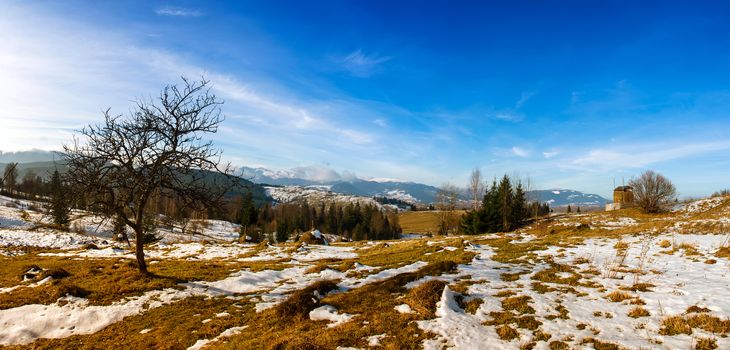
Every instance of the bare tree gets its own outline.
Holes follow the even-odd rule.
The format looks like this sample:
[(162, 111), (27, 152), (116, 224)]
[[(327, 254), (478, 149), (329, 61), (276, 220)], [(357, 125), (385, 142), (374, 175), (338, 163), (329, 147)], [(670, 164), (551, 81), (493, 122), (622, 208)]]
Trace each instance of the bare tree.
[(17, 185), (17, 180), (19, 175), (17, 170), (18, 162), (11, 162), (6, 165), (4, 170), (2, 180), (2, 184), (3, 188), (10, 192), (14, 191)]
[(472, 197), (473, 205), (473, 209), (476, 210), (480, 207), (482, 200), (484, 196), (485, 186), (480, 169), (476, 168), (471, 172), (469, 186), (470, 193)]
[(225, 193), (238, 182), (231, 174), (230, 165), (220, 169), (220, 151), (212, 148), (212, 142), (203, 140), (204, 134), (215, 133), (219, 125), (224, 119), (220, 110), (221, 103), (210, 90), (208, 80), (192, 81), (183, 78), (182, 88), (175, 85), (166, 86), (157, 99), (137, 99), (128, 117), (110, 115), (109, 110), (104, 111), (104, 122), (98, 125), (91, 125), (79, 131), (84, 143), (75, 137), (73, 145), (64, 145), (63, 158), (69, 169), (66, 178), (76, 194), (80, 194), (89, 208), (108, 218), (116, 216), (134, 231), (136, 256), (139, 270), (143, 273), (148, 273), (144, 258), (144, 246), (145, 224), (152, 214), (152, 198), (161, 195), (177, 198), (180, 207), (214, 210), (222, 208), (222, 200)]
[(442, 210), (454, 210), (458, 204), (459, 192), (459, 188), (452, 184), (448, 183), (444, 183), (439, 189), (436, 196), (436, 205), (437, 209)]
[(629, 185), (633, 190), (635, 203), (646, 212), (653, 213), (659, 212), (666, 209), (676, 198), (677, 194), (675, 186), (664, 176), (651, 170), (647, 170), (641, 174), (639, 178), (630, 180)]
[(438, 209), (439, 227), (439, 233), (445, 235), (457, 228), (459, 219), (457, 215), (454, 212), (458, 203), (460, 191), (458, 187), (452, 184), (444, 183), (439, 189), (436, 196), (436, 209)]

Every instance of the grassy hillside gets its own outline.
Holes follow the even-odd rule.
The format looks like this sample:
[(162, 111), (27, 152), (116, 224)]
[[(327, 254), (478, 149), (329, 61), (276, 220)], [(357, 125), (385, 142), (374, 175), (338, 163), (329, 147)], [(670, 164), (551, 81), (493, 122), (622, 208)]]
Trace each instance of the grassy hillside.
[[(149, 245), (147, 251), (153, 276), (138, 276), (131, 261), (133, 254), (124, 246), (95, 241), (97, 250), (81, 240), (59, 249), (60, 238), (74, 234), (32, 230), (12, 208), (0, 206), (0, 215), (17, 228), (0, 228), (0, 304), (0, 347), (49, 349), (146, 348), (267, 349), (334, 349), (341, 347), (392, 349), (448, 348), (456, 345), (473, 350), (490, 343), (494, 349), (621, 349), (625, 348), (730, 349), (730, 290), (727, 279), (730, 263), (730, 198), (717, 197), (690, 203), (677, 211), (651, 215), (634, 210), (562, 215), (542, 220), (519, 231), (461, 237), (438, 237), (388, 242), (338, 243), (326, 246), (285, 243), (276, 245), (199, 242)], [(439, 212), (402, 213), (405, 230), (417, 231), (433, 228)], [(31, 219), (42, 215), (30, 212)]]
[[(438, 232), (438, 227), (440, 218), (443, 213), (439, 211), (407, 211), (399, 213), (399, 222), (404, 233), (434, 233)], [(451, 213), (459, 217), (465, 214), (465, 211), (461, 210), (456, 210)]]

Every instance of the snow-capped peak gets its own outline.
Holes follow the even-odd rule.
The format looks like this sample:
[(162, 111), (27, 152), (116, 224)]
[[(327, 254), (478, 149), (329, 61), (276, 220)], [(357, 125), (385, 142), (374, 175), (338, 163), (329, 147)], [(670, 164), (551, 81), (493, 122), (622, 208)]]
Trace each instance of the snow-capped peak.
[(406, 182), (402, 180), (394, 178), (379, 178), (375, 177), (377, 178), (371, 178), (367, 179), (367, 181), (374, 182), (382, 183), (393, 182)]

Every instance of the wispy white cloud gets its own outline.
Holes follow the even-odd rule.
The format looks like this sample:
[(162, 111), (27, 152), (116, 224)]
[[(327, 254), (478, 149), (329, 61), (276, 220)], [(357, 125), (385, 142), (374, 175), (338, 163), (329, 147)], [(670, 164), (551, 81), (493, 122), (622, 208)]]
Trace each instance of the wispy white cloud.
[(517, 156), (520, 157), (527, 157), (530, 155), (529, 151), (517, 146), (513, 146), (511, 149), (512, 153)]
[(379, 71), (381, 65), (391, 60), (392, 56), (382, 56), (378, 54), (372, 54), (368, 55), (363, 53), (361, 49), (358, 49), (340, 59), (340, 63), (344, 69), (348, 71), (353, 76), (366, 78), (371, 76)]
[(524, 116), (520, 114), (510, 111), (501, 111), (493, 114), (490, 116), (494, 119), (505, 121), (514, 122), (518, 122), (523, 120)]
[(387, 127), (388, 125), (387, 121), (385, 119), (381, 118), (378, 118), (373, 120), (373, 123), (381, 127)]
[(598, 171), (634, 168), (642, 168), (666, 161), (704, 155), (714, 152), (730, 150), (730, 141), (721, 141), (717, 142), (683, 143), (667, 143), (622, 145), (612, 148), (601, 148), (589, 150), (586, 154), (580, 156), (573, 160), (572, 164), (583, 168), (587, 170), (594, 170)]
[[(179, 81), (180, 75), (192, 78), (204, 76), (212, 82), (214, 92), (225, 101), (223, 111), (227, 119), (214, 137), (217, 145), (224, 149), (225, 158), (243, 164), (262, 164), (283, 168), (326, 161), (370, 175), (383, 176), (393, 175), (376, 168), (365, 169), (357, 159), (372, 156), (386, 160), (398, 158), (384, 139), (393, 140), (374, 120), (388, 121), (384, 115), (404, 115), (405, 112), (384, 104), (354, 99), (334, 93), (321, 94), (315, 98), (290, 90), (274, 81), (251, 72), (241, 71), (235, 76), (193, 63), (189, 59), (158, 48), (141, 46), (123, 34), (53, 17), (37, 17), (30, 20), (22, 12), (14, 13), (0, 14), (0, 39), (4, 44), (0, 49), (0, 76), (15, 83), (0, 87), (0, 128), (0, 150), (9, 151), (34, 148), (55, 149), (70, 141), (74, 130), (99, 121), (102, 110), (111, 107), (113, 113), (125, 113), (132, 98), (155, 96), (163, 84)], [(398, 140), (398, 147), (411, 148), (407, 141)]]
[(559, 152), (552, 150), (554, 151), (548, 151), (542, 152), (544, 158), (549, 159), (554, 157), (558, 155), (559, 153)]
[(520, 99), (515, 103), (515, 109), (519, 109), (523, 107), (523, 106), (534, 94), (534, 92), (523, 92), (521, 95)]
[(200, 11), (195, 9), (191, 9), (180, 7), (165, 6), (156, 10), (155, 9), (155, 13), (162, 16), (183, 17), (199, 17), (204, 14)]

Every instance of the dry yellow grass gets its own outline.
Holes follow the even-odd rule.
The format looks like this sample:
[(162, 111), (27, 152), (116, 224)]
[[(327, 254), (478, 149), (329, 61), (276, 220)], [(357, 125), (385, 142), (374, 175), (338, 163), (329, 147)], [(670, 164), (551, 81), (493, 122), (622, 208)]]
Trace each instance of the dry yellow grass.
[(627, 293), (616, 290), (616, 291), (613, 292), (607, 295), (606, 296), (607, 299), (613, 302), (621, 302), (625, 300), (632, 299), (635, 297)]
[[(184, 349), (192, 345), (199, 339), (212, 339), (225, 330), (232, 327), (244, 324), (257, 317), (252, 304), (244, 300), (237, 301), (221, 297), (213, 298), (193, 297), (150, 310), (142, 314), (128, 317), (103, 329), (96, 333), (88, 335), (77, 335), (61, 339), (40, 339), (32, 344), (33, 349), (80, 349), (84, 350), (99, 349)], [(26, 349), (28, 346), (14, 346), (7, 349)], [(229, 313), (227, 317), (216, 317), (216, 313)], [(146, 334), (139, 333), (146, 329), (150, 330)], [(201, 321), (210, 319), (209, 323)]]
[[(417, 233), (428, 234), (426, 233), (437, 234), (439, 227), (439, 220), (442, 214), (438, 211), (407, 211), (399, 213), (399, 223), (404, 233)], [(466, 212), (462, 210), (456, 210), (451, 213), (459, 217), (463, 216)]]
[(650, 314), (647, 310), (640, 306), (638, 306), (629, 311), (628, 316), (634, 318), (636, 318), (650, 316)]

